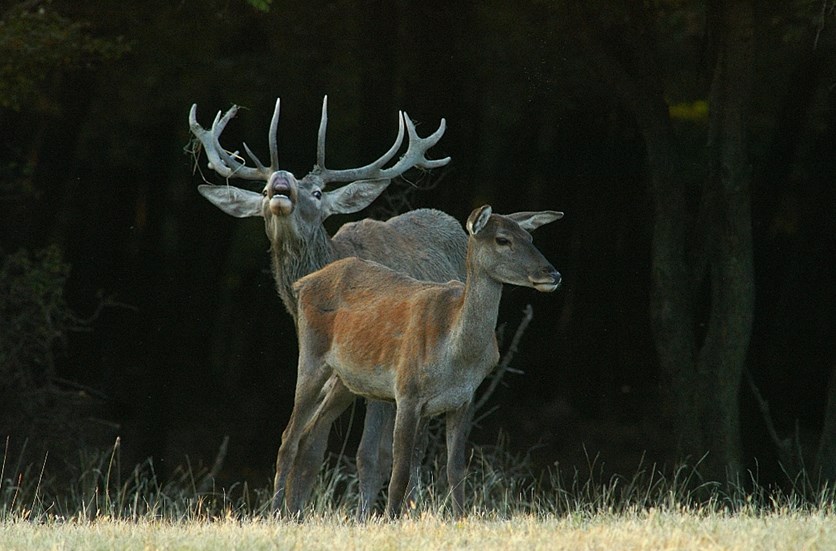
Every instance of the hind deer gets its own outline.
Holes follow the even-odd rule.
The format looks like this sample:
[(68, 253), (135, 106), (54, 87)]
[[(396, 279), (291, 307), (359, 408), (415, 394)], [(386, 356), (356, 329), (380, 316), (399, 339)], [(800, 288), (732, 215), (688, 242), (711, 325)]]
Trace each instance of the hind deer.
[[(323, 458), (309, 437), (326, 431), (357, 394), (373, 400), (388, 400), (396, 403), (393, 452), (394, 459), (386, 513), (392, 518), (400, 515), (410, 476), (419, 423), (423, 418), (446, 413), (447, 474), (456, 516), (464, 512), (465, 442), (470, 418), (469, 410), (475, 390), (499, 360), (495, 331), (503, 283), (529, 287), (550, 293), (560, 286), (561, 276), (534, 245), (529, 231), (564, 216), (557, 211), (525, 212), (504, 216), (492, 213), (490, 206), (483, 206), (469, 215), (465, 282), (439, 283), (420, 281), (374, 262), (353, 258), (341, 259), (299, 280), (294, 286), (298, 305), (299, 363), (294, 407), (277, 460), (280, 476), (286, 477), (287, 505), (291, 514), (300, 515)], [(320, 390), (336, 374), (342, 384), (326, 401), (319, 400)]]
[[(435, 132), (421, 139), (407, 113), (398, 112), (398, 136), (389, 150), (374, 162), (359, 168), (336, 170), (325, 167), (325, 148), (327, 121), (327, 95), (323, 100), (317, 144), (317, 161), (312, 171), (301, 179), (279, 168), (277, 138), (280, 104), (277, 99), (269, 131), (270, 166), (266, 166), (244, 145), (255, 166), (247, 166), (236, 152), (229, 152), (220, 145), (220, 135), (239, 109), (235, 105), (224, 114), (218, 113), (210, 129), (205, 129), (197, 122), (196, 105), (192, 106), (189, 116), (190, 129), (205, 151), (211, 169), (225, 179), (242, 179), (263, 182), (262, 191), (256, 192), (227, 185), (199, 185), (199, 192), (224, 212), (235, 217), (263, 217), (271, 251), (273, 273), (277, 291), (287, 310), (296, 322), (297, 306), (291, 287), (296, 280), (340, 258), (355, 256), (373, 260), (418, 279), (442, 282), (465, 279), (466, 235), (456, 219), (439, 211), (428, 209), (414, 210), (382, 222), (368, 219), (343, 225), (331, 238), (322, 224), (329, 215), (354, 213), (366, 207), (386, 189), (392, 179), (414, 167), (429, 169), (447, 165), (449, 158), (428, 160), (425, 153), (441, 139), (445, 129), (444, 118)], [(384, 402), (370, 402), (367, 407), (363, 433), (357, 454), (357, 464), (361, 498), (358, 516), (366, 519), (391, 467), (393, 406)], [(273, 504), (278, 508), (283, 504), (284, 482), (277, 463)], [(322, 385), (321, 400), (329, 400), (331, 395), (340, 391), (341, 382), (335, 378)], [(403, 144), (405, 130), (408, 137), (407, 149), (397, 162), (386, 168)], [(324, 454), (328, 430), (318, 436), (315, 448)], [(351, 182), (332, 190), (325, 189), (329, 184)]]

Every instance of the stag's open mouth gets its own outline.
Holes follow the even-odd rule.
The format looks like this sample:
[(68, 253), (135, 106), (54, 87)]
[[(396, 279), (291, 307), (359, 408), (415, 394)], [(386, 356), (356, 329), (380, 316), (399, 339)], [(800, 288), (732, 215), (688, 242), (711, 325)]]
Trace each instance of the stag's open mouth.
[(272, 177), (268, 185), (269, 191), (269, 206), (270, 210), (274, 215), (281, 216), (286, 216), (292, 213), (294, 207), (293, 192), (293, 188), (287, 175), (281, 171), (277, 171)]
[(292, 213), (294, 205), (290, 198), (286, 195), (275, 195), (271, 197), (269, 204), (270, 209), (273, 214), (279, 216), (286, 216)]

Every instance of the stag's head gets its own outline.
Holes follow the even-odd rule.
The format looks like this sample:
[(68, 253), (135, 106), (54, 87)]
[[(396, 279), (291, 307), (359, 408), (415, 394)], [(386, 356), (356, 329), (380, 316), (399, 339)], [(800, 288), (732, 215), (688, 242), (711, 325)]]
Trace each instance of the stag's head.
[[(312, 171), (303, 178), (297, 179), (292, 173), (279, 169), (277, 139), (280, 103), (277, 99), (269, 131), (270, 165), (266, 167), (244, 143), (244, 148), (255, 166), (247, 166), (238, 152), (229, 152), (220, 145), (219, 138), (226, 125), (237, 113), (238, 107), (234, 106), (224, 114), (218, 113), (210, 129), (204, 129), (196, 120), (196, 105), (192, 106), (189, 119), (191, 131), (200, 142), (208, 158), (210, 168), (224, 178), (262, 181), (264, 186), (260, 193), (228, 185), (199, 185), (200, 193), (227, 214), (237, 217), (264, 217), (270, 239), (278, 239), (290, 232), (294, 237), (303, 239), (319, 228), (327, 217), (334, 213), (347, 214), (357, 212), (367, 206), (384, 191), (393, 178), (413, 167), (428, 169), (443, 166), (449, 162), (449, 158), (430, 160), (425, 157), (427, 150), (438, 142), (446, 129), (443, 118), (437, 131), (425, 138), (418, 137), (413, 123), (404, 112), (398, 113), (399, 129), (395, 142), (387, 152), (375, 161), (363, 167), (338, 170), (325, 168), (325, 140), (327, 124), (327, 95), (323, 101), (318, 138), (317, 161)], [(384, 169), (401, 147), (405, 132), (409, 138), (407, 150), (397, 162)], [(325, 190), (328, 184), (351, 182), (332, 190)]]

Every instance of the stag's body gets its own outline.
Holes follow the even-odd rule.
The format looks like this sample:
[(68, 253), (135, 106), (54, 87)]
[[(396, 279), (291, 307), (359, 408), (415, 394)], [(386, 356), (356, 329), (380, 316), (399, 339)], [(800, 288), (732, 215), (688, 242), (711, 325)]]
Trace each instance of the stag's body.
[(392, 269), (422, 280), (445, 282), (452, 279), (463, 280), (465, 276), (466, 236), (458, 222), (449, 215), (435, 209), (417, 209), (382, 221), (367, 219), (345, 224), (331, 238), (324, 230), (313, 233), (301, 241), (285, 228), (279, 227), (283, 220), (274, 218), (267, 223), (267, 232), (270, 237), (273, 272), (277, 290), (288, 312), (296, 319), (298, 306), (291, 286), (299, 279), (338, 259), (354, 256), (378, 262)]
[[(333, 213), (347, 214), (356, 212), (368, 205), (387, 187), (391, 179), (413, 167), (432, 168), (445, 165), (450, 159), (428, 160), (424, 155), (443, 135), (445, 124), (443, 118), (437, 131), (425, 138), (418, 137), (413, 124), (405, 113), (399, 113), (399, 135), (389, 151), (368, 166), (354, 169), (334, 170), (325, 167), (325, 134), (327, 123), (327, 101), (323, 100), (322, 116), (319, 130), (316, 165), (308, 175), (298, 181), (291, 173), (278, 169), (277, 130), (280, 104), (277, 100), (269, 136), (271, 164), (266, 168), (245, 146), (256, 167), (246, 167), (237, 154), (226, 151), (219, 143), (220, 133), (237, 112), (237, 106), (216, 117), (211, 129), (203, 129), (196, 119), (196, 105), (190, 112), (190, 128), (203, 146), (213, 170), (225, 178), (238, 178), (266, 182), (261, 193), (226, 185), (200, 185), (199, 192), (226, 213), (236, 217), (263, 217), (271, 249), (272, 264), (276, 288), (288, 312), (297, 321), (297, 305), (291, 286), (295, 281), (337, 259), (352, 256), (370, 259), (419, 279), (444, 282), (454, 279), (464, 280), (466, 237), (457, 220), (439, 211), (424, 209), (411, 211), (382, 222), (368, 219), (346, 224), (331, 238), (322, 223)], [(366, 518), (391, 466), (393, 407), (388, 403), (370, 402), (367, 407), (363, 435), (357, 454), (358, 475), (361, 495), (359, 517)], [(322, 384), (317, 399), (327, 405), (344, 396), (341, 382), (335, 378)], [(280, 452), (276, 470), (274, 504), (280, 508), (284, 500), (286, 471), (282, 470)], [(321, 459), (327, 442), (328, 428), (309, 437), (310, 450)], [(383, 168), (401, 147), (405, 128), (409, 138), (407, 150), (393, 166)], [(332, 190), (326, 190), (327, 183), (352, 182)]]
[(475, 210), (468, 219), (467, 282), (452, 281), (444, 284), (416, 280), (373, 262), (352, 258), (342, 259), (297, 281), (299, 361), (296, 401), (279, 456), (280, 470), (293, 473), (287, 482), (290, 511), (301, 512), (312, 479), (319, 467), (310, 451), (310, 435), (325, 430), (350, 401), (349, 395), (318, 405), (312, 394), (335, 372), (347, 391), (377, 400), (395, 401), (397, 408), (394, 431), (394, 462), (389, 488), (388, 515), (398, 516), (406, 492), (420, 419), (446, 412), (447, 418), (448, 477), (457, 515), (463, 512), (464, 447), (469, 419), (468, 411), (475, 390), (500, 358), (494, 333), (503, 283), (527, 286), (543, 291), (554, 291), (560, 283), (560, 275), (531, 243), (531, 236), (525, 231), (563, 216), (558, 212), (522, 213), (508, 216), (492, 215), (489, 206)]

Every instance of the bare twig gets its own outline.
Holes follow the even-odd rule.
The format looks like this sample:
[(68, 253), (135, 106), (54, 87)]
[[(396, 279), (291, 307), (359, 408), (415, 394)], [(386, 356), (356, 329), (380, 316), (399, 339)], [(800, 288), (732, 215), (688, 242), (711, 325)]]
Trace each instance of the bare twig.
[(508, 372), (522, 374), (523, 371), (510, 368), (510, 364), (514, 356), (518, 350), (519, 343), (526, 329), (533, 318), (533, 308), (529, 303), (523, 311), (523, 317), (508, 348), (491, 377), (489, 385), (485, 391), (476, 402), (472, 410), (476, 412), (483, 408), (492, 395), (504, 376)]
[(763, 397), (755, 383), (751, 373), (748, 369), (744, 369), (744, 374), (757, 403), (765, 424), (768, 433), (777, 450), (780, 461), (786, 468), (801, 469), (803, 462), (801, 455), (800, 442), (798, 442), (798, 430), (796, 426), (796, 442), (791, 438), (781, 438), (778, 434), (773, 421), (768, 401)]
[(836, 0), (823, 0), (817, 28), (813, 44), (813, 49), (817, 50), (820, 37), (824, 29), (827, 16), (836, 13)]
[(115, 300), (115, 296), (107, 296), (100, 290), (97, 294), (98, 302), (94, 310), (89, 316), (85, 317), (78, 316), (74, 312), (71, 318), (74, 324), (69, 330), (80, 332), (89, 331), (92, 323), (98, 319), (105, 308), (120, 308), (135, 311), (139, 309), (135, 306)]
[(87, 385), (74, 381), (55, 376), (50, 378), (50, 382), (58, 386), (71, 388), (74, 394), (78, 395), (80, 391), (81, 393), (105, 401), (110, 400), (110, 396), (97, 389)]
[(387, 219), (415, 208), (414, 204), (416, 193), (434, 190), (447, 174), (448, 170), (439, 171), (439, 170), (432, 171), (421, 169), (411, 181), (404, 174), (393, 180), (387, 193), (383, 194), (379, 201), (369, 208), (369, 217), (377, 219)]
[(210, 491), (224, 464), (228, 449), (229, 437), (227, 434), (223, 439), (215, 458), (215, 460), (210, 470), (203, 478), (197, 489), (197, 494), (203, 494)]

